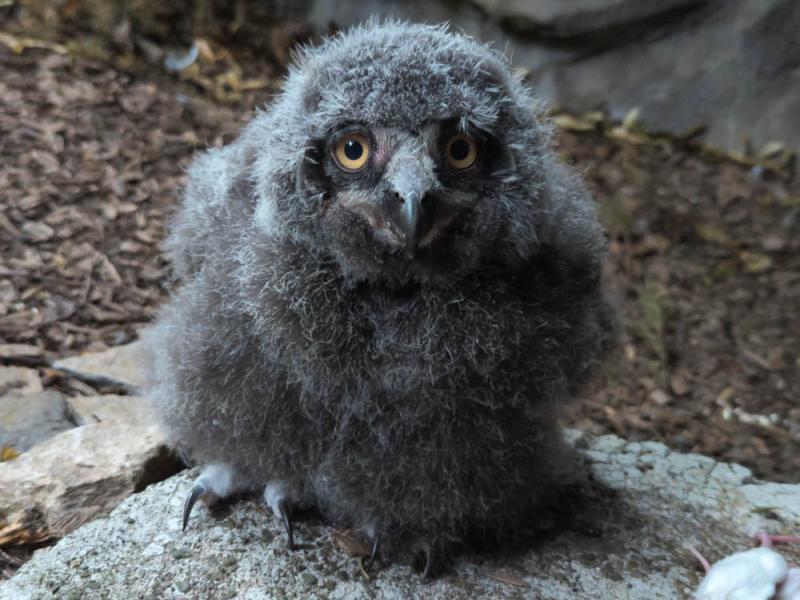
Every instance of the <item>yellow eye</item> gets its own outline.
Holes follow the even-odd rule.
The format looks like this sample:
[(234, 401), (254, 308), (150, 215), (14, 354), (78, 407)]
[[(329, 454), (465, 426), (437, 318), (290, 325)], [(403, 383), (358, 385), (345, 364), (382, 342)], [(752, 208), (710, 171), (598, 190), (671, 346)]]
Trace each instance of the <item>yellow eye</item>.
[(338, 166), (345, 171), (350, 172), (354, 172), (359, 171), (366, 166), (369, 156), (369, 143), (365, 136), (359, 133), (351, 133), (345, 135), (340, 139), (336, 143), (333, 154), (335, 160)]
[(477, 145), (475, 140), (471, 137), (465, 134), (457, 134), (450, 139), (446, 147), (446, 156), (449, 164), (452, 168), (460, 170), (466, 169), (473, 165), (477, 157)]

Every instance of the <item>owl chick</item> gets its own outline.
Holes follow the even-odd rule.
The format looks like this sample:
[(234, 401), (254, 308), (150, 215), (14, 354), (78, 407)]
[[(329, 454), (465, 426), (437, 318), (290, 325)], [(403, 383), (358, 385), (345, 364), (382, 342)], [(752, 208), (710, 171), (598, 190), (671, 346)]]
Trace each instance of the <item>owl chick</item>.
[(470, 544), (504, 541), (514, 536), (554, 485), (559, 442), (554, 409), (575, 395), (611, 339), (614, 319), (600, 282), (605, 239), (588, 194), (548, 147), (550, 135), (539, 106), (499, 52), (441, 27), (373, 21), (298, 54), (280, 95), (248, 124), (234, 144), (202, 154), (191, 167), (184, 202), (171, 227), (165, 247), (182, 284), (148, 335), (154, 379), (150, 392), (170, 439), (205, 468), (185, 506), (184, 525), (198, 496), (207, 502), (239, 492), (257, 490), (284, 524), (293, 545), (292, 510), (316, 508), (331, 523), (360, 530), (373, 541), (373, 558), (419, 563), (426, 575), (444, 563), (444, 557)]

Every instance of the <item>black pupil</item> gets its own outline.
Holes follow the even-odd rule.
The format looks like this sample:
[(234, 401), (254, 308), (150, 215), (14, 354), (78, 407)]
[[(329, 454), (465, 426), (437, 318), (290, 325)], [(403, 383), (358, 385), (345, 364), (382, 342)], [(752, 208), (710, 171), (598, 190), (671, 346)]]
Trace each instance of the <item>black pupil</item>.
[(344, 149), (345, 156), (350, 160), (355, 161), (362, 157), (363, 152), (363, 148), (361, 143), (355, 140), (351, 139), (346, 141)]
[(457, 161), (462, 161), (467, 158), (470, 152), (470, 144), (466, 140), (462, 139), (457, 139), (451, 143), (450, 148), (450, 154), (453, 159)]

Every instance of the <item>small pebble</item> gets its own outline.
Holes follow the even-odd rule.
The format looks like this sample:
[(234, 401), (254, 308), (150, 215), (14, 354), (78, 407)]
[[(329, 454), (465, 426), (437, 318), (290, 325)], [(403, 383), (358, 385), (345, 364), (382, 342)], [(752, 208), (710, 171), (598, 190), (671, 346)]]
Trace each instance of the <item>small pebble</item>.
[(230, 567), (237, 564), (239, 559), (232, 555), (228, 554), (226, 554), (222, 559), (222, 565), (228, 567)]
[(170, 549), (170, 554), (176, 559), (183, 559), (188, 558), (192, 556), (192, 552), (188, 549), (183, 547), (175, 547)]

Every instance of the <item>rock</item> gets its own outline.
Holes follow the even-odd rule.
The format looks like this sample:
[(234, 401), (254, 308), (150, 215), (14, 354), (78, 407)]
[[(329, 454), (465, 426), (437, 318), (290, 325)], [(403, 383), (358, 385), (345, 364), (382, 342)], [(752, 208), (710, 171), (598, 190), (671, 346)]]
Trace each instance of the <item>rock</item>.
[(568, 3), (561, 0), (538, 0), (534, 2), (520, 2), (516, 0), (472, 0), (475, 4), (497, 19), (513, 22), (513, 28), (535, 31), (544, 37), (565, 38), (636, 26), (643, 21), (668, 17), (670, 13), (689, 9), (706, 3), (706, 0), (572, 0)]
[(156, 418), (150, 403), (145, 398), (138, 396), (102, 395), (98, 396), (79, 396), (68, 399), (73, 412), (81, 425), (93, 423), (126, 423), (140, 425), (156, 425)]
[(105, 351), (94, 353), (87, 353), (55, 361), (52, 366), (67, 373), (91, 382), (102, 384), (110, 384), (120, 386), (128, 390), (135, 391), (141, 388), (144, 382), (144, 376), (139, 366), (140, 355), (143, 349), (140, 342), (134, 342), (126, 345), (113, 347)]
[[(718, 463), (705, 457), (672, 453), (661, 444), (629, 443), (609, 435), (594, 439), (570, 432), (567, 437), (577, 445), (587, 473), (575, 475), (555, 510), (537, 512), (541, 534), (526, 547), (500, 555), (461, 556), (450, 571), (428, 583), (403, 565), (380, 566), (367, 581), (356, 560), (335, 546), (334, 530), (308, 514), (298, 520), (295, 534), (301, 548), (288, 553), (281, 526), (270, 513), (245, 500), (232, 503), (224, 512), (197, 508), (185, 533), (181, 531), (180, 519), (183, 503), (199, 470), (188, 471), (130, 497), (107, 517), (83, 526), (51, 548), (37, 553), (0, 591), (0, 599), (81, 597), (86, 599), (103, 598), (373, 598), (377, 599), (546, 598), (555, 600), (580, 598), (665, 599), (689, 597), (702, 578), (702, 570), (685, 547), (690, 543), (713, 561), (750, 545), (749, 535), (756, 529), (789, 532), (798, 527), (800, 486), (754, 482), (743, 467)], [(795, 562), (800, 558), (797, 548), (785, 550), (786, 559)], [(592, 453), (605, 457), (599, 464), (588, 459)]]
[(402, 2), (398, 0), (344, 0), (334, 3), (314, 0), (307, 18), (322, 32), (332, 23), (346, 27), (376, 14), (432, 23), (450, 22), (454, 29), (493, 43), (496, 48), (506, 49), (515, 66), (528, 72), (531, 86), (552, 105), (576, 113), (604, 109), (618, 120), (638, 108), (637, 125), (647, 130), (683, 134), (705, 127), (705, 141), (728, 150), (744, 151), (743, 140), (748, 139), (754, 149), (781, 148), (780, 143), (800, 151), (800, 97), (798, 93), (796, 33), (800, 26), (800, 4), (794, 0), (726, 0), (589, 0), (520, 2), (511, 0), (475, 0), (459, 3), (442, 0), (431, 2)]
[(549, 65), (537, 79), (536, 86), (553, 102), (579, 112), (603, 106), (619, 116), (639, 107), (639, 123), (646, 129), (682, 133), (703, 125), (707, 127), (706, 141), (721, 147), (742, 150), (742, 139), (749, 136), (756, 148), (773, 141), (781, 141), (800, 149), (800, 96), (797, 92), (796, 57), (796, 32), (800, 24), (800, 4), (789, 0), (765, 0), (756, 4), (745, 0), (733, 0), (723, 3), (709, 3), (707, 9), (653, 28), (638, 38), (604, 52), (591, 55), (573, 65)]
[(29, 221), (22, 226), (22, 231), (30, 241), (36, 243), (46, 241), (51, 239), (55, 233), (52, 227), (44, 223), (33, 221)]
[(73, 428), (76, 424), (68, 403), (63, 395), (56, 391), (42, 391), (35, 393), (12, 391), (0, 397), (0, 446), (6, 446), (22, 452), (60, 432)]
[(36, 346), (25, 344), (0, 344), (0, 360), (16, 361), (23, 362), (32, 362), (30, 363), (40, 362), (44, 357), (44, 351), (40, 348)]
[(11, 390), (19, 392), (41, 392), (43, 388), (42, 383), (37, 371), (29, 368), (13, 366), (0, 366), (0, 396)]
[(9, 521), (14, 521), (14, 515), (31, 508), (40, 509), (51, 535), (58, 537), (94, 518), (106, 514), (132, 493), (141, 490), (148, 484), (177, 472), (178, 467), (164, 447), (162, 436), (156, 427), (124, 423), (99, 423), (77, 427), (61, 433), (29, 450), (14, 460), (0, 463), (0, 512), (6, 515)]

